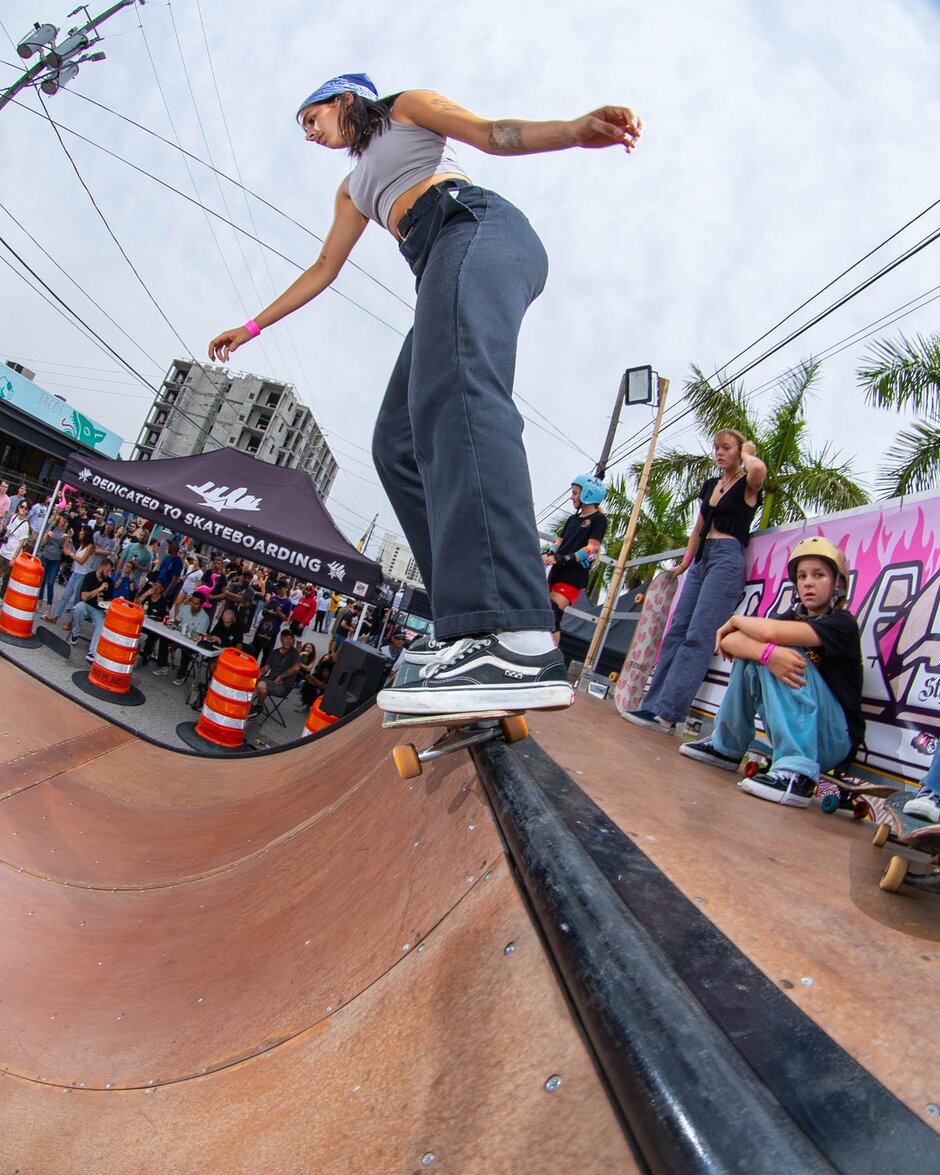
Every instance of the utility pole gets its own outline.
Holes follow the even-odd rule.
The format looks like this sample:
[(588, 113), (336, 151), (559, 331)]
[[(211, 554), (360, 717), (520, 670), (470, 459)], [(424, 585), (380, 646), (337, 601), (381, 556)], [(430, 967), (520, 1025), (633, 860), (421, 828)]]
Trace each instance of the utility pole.
[(658, 409), (646, 459), (638, 485), (627, 529), (605, 602), (590, 646), (584, 662), (584, 672), (592, 671), (600, 652), (612, 612), (616, 603), (625, 567), (637, 528), (661, 425), (670, 381), (661, 377), (657, 379), (658, 393)]
[(68, 14), (68, 19), (83, 11), (87, 20), (83, 26), (70, 28), (64, 40), (55, 43), (60, 30), (51, 23), (41, 24), (37, 22), (17, 44), (17, 53), (26, 60), (38, 52), (39, 59), (11, 86), (0, 93), (0, 110), (22, 90), (37, 83), (45, 94), (52, 95), (77, 76), (81, 62), (105, 60), (105, 55), (102, 51), (84, 52), (104, 39), (97, 31), (98, 27), (121, 10), (144, 0), (119, 0), (97, 17), (91, 18), (85, 5), (80, 6)]
[(378, 513), (376, 513), (364, 534), (357, 545), (357, 549), (364, 555), (373, 535), (378, 517)]

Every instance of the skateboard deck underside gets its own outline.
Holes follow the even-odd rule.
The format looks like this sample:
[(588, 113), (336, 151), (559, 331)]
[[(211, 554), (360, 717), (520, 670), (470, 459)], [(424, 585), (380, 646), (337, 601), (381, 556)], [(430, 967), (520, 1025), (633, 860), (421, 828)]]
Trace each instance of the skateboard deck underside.
[(449, 715), (409, 715), (388, 713), (382, 723), (384, 729), (406, 727), (437, 727), (456, 728), (481, 722), (494, 721), (523, 714), (523, 710), (500, 710), (494, 711), (469, 712)]
[(635, 709), (640, 705), (645, 687), (664, 633), (670, 610), (678, 585), (676, 578), (665, 573), (659, 573), (652, 581), (646, 595), (636, 629), (620, 674), (615, 693), (615, 703), (620, 714)]

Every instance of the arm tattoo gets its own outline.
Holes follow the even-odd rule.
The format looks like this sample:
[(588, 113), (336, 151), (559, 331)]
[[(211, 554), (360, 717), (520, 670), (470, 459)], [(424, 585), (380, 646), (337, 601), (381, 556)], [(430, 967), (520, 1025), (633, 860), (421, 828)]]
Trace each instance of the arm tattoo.
[(439, 97), (431, 98), (431, 105), (445, 112), (462, 112), (464, 108), (448, 99)]
[(489, 137), (489, 145), (492, 150), (507, 153), (526, 150), (521, 124), (517, 122), (494, 122), (491, 127)]

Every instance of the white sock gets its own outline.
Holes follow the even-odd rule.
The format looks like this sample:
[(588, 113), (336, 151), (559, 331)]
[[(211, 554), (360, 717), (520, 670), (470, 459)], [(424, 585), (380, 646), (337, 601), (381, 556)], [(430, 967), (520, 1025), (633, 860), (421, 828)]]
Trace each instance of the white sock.
[(521, 655), (534, 656), (553, 651), (555, 647), (551, 633), (543, 630), (516, 630), (497, 633), (499, 641), (509, 650)]

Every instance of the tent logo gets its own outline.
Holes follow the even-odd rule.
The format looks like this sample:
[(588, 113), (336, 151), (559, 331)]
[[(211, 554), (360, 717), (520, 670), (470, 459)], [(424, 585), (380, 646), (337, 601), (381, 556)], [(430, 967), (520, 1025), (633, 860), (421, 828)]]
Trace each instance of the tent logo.
[(201, 497), (204, 506), (219, 512), (233, 510), (248, 512), (256, 512), (260, 510), (262, 499), (246, 493), (246, 487), (240, 487), (231, 490), (226, 486), (216, 486), (214, 482), (208, 481), (201, 486), (189, 485), (185, 487)]

